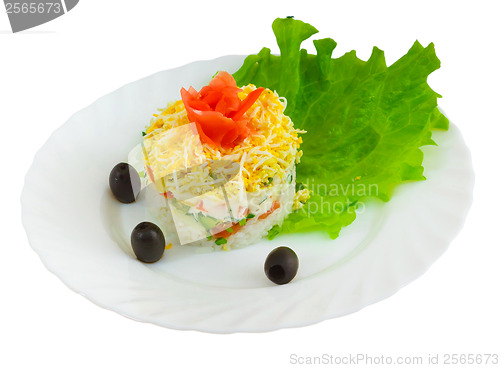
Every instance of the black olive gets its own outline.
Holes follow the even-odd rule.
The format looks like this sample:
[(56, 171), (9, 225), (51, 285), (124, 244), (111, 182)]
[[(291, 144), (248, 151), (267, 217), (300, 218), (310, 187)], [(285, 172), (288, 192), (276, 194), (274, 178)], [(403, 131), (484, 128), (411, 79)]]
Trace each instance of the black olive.
[(291, 281), (295, 276), (298, 270), (299, 262), (296, 253), (291, 249), (287, 247), (281, 246), (270, 252), (264, 264), (264, 269), (267, 277), (273, 282), (279, 285), (285, 284)]
[(142, 222), (133, 229), (131, 236), (131, 242), (133, 250), (138, 260), (147, 263), (153, 263), (162, 258), (165, 248), (165, 240), (162, 230), (156, 225), (149, 222)]
[(137, 172), (133, 167), (126, 163), (118, 163), (111, 171), (109, 177), (109, 185), (113, 194), (117, 200), (123, 203), (130, 203), (134, 202), (139, 194), (141, 187), (141, 183), (140, 178)]

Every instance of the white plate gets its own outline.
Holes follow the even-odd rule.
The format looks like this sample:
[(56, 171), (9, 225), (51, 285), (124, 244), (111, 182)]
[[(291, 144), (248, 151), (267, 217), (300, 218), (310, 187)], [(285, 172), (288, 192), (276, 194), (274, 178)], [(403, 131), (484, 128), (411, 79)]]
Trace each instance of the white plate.
[[(332, 242), (324, 233), (281, 236), (271, 242), (266, 240), (243, 249), (226, 252), (207, 252), (197, 248), (168, 250), (159, 262), (147, 266), (133, 258), (129, 240), (131, 231), (138, 222), (150, 219), (140, 198), (138, 203), (123, 205), (113, 199), (108, 188), (108, 173), (116, 163), (127, 159), (127, 154), (141, 139), (141, 132), (156, 109), (179, 97), (180, 86), (201, 87), (218, 69), (233, 72), (241, 65), (244, 56), (226, 56), (215, 60), (195, 62), (179, 68), (158, 73), (127, 85), (103, 97), (74, 115), (54, 133), (37, 154), (26, 178), (22, 198), (23, 222), (31, 245), (47, 268), (56, 275), (69, 287), (98, 305), (137, 320), (177, 329), (191, 329), (212, 332), (264, 331), (307, 325), (353, 312), (387, 297), (422, 274), (446, 249), (461, 228), (472, 200), (473, 174), (469, 152), (456, 126), (451, 125), (449, 132), (433, 134), (440, 147), (424, 147), (426, 181), (403, 184), (396, 188), (393, 199), (387, 204), (369, 203), (366, 210)], [(262, 266), (269, 251), (283, 243), (297, 251), (300, 262), (299, 273), (289, 285), (277, 286), (266, 279)]]

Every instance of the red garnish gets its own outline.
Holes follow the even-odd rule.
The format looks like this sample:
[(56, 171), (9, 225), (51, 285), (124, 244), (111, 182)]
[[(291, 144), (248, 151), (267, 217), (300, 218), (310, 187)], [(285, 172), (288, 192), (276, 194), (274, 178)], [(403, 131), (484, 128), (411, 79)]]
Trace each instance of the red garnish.
[(259, 219), (264, 219), (266, 218), (277, 209), (280, 208), (280, 204), (279, 201), (274, 201), (272, 204), (270, 209), (265, 213), (259, 216)]
[(170, 199), (174, 198), (174, 196), (172, 192), (170, 191), (166, 191), (168, 192), (164, 192), (163, 195), (165, 198)]
[[(232, 231), (230, 233), (226, 230), (217, 229), (217, 228), (212, 231), (212, 234), (216, 235), (216, 239), (223, 238), (227, 239), (230, 236), (238, 232), (243, 226), (239, 224), (241, 223), (236, 222), (234, 223), (233, 223), (231, 227)], [(272, 213), (279, 208), (280, 208), (280, 202), (275, 200), (272, 204), (270, 209), (266, 212), (258, 217), (260, 219), (264, 219), (266, 218)]]
[(188, 118), (191, 122), (195, 123), (202, 141), (216, 147), (231, 148), (243, 141), (252, 131), (248, 125), (248, 119), (244, 118), (244, 114), (253, 104), (264, 90), (263, 87), (258, 88), (250, 93), (244, 100), (240, 100), (237, 93), (242, 91), (237, 86), (235, 81), (231, 74), (221, 71), (212, 79), (208, 86), (204, 86), (198, 93), (192, 86), (187, 90), (183, 88), (181, 90), (182, 99), (185, 106)]
[(149, 178), (154, 184), (155, 182), (154, 174), (150, 166), (148, 165), (146, 165), (146, 171)]
[(200, 200), (195, 208), (198, 210), (205, 212), (207, 212), (207, 211), (203, 206), (203, 200)]
[(221, 231), (216, 234), (216, 238), (226, 238), (226, 240), (230, 236), (238, 232), (242, 227), (239, 223), (233, 223), (232, 227), (231, 225), (232, 232), (229, 232), (226, 230)]

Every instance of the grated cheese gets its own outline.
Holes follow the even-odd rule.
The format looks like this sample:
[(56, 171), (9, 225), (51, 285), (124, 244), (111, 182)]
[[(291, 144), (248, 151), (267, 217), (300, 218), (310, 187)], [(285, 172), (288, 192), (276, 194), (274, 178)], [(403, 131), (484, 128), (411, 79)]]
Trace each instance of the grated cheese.
[[(202, 144), (204, 154), (208, 160), (230, 160), (239, 163), (245, 187), (248, 192), (254, 192), (268, 186), (272, 177), (272, 185), (286, 183), (285, 172), (293, 165), (299, 162), (302, 153), (299, 149), (302, 139), (298, 134), (306, 132), (294, 128), (291, 119), (283, 113), (286, 107), (286, 99), (267, 88), (245, 114), (249, 120), (248, 125), (257, 133), (249, 135), (239, 146), (227, 149), (220, 147), (216, 148), (204, 143)], [(159, 114), (154, 114), (146, 131), (147, 135), (154, 134), (190, 123), (187, 116), (182, 99), (169, 104), (163, 109), (158, 109)], [(257, 88), (253, 85), (249, 85), (242, 88), (238, 95), (242, 100), (251, 92)], [(176, 187), (179, 179), (174, 175)], [(177, 158), (182, 162), (182, 157)]]

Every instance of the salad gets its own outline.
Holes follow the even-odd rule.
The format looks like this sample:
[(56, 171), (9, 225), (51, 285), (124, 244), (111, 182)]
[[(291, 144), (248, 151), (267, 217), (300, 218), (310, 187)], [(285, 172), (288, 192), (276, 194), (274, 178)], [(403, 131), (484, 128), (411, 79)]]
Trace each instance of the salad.
[[(368, 61), (359, 60), (354, 50), (337, 58), (331, 57), (337, 43), (331, 38), (315, 39), (316, 55), (301, 48), (301, 43), (319, 31), (311, 25), (289, 17), (276, 19), (272, 26), (281, 54), (274, 56), (266, 46), (259, 53), (248, 56), (237, 72), (217, 71), (199, 91), (191, 86), (180, 89), (179, 99), (159, 109), (145, 128), (142, 146), (143, 167), (122, 167), (131, 177), (124, 181), (130, 189), (124, 195), (128, 203), (136, 198), (138, 191), (130, 185), (142, 180), (144, 185), (152, 185), (164, 201), (155, 214), (164, 229), (176, 236), (172, 242), (177, 244), (204, 245), (225, 250), (249, 245), (264, 237), (272, 239), (281, 233), (323, 231), (333, 239), (339, 236), (341, 229), (354, 221), (358, 212), (372, 199), (388, 202), (396, 185), (409, 181), (424, 180), (422, 146), (436, 144), (432, 139), (432, 130), (448, 130), (449, 122), (436, 106), (439, 95), (428, 86), (426, 77), (441, 66), (432, 43), (424, 48), (417, 40), (406, 54), (388, 67), (382, 51), (375, 46)], [(273, 280), (282, 274), (268, 271), (281, 262), (291, 265), (281, 280), (294, 278), (298, 262), (295, 253), (288, 249), (278, 249), (271, 257), (265, 272)], [(159, 228), (146, 224), (156, 251), (154, 260), (160, 259), (166, 242)], [(141, 243), (141, 229), (135, 235), (136, 245)]]
[(180, 90), (182, 98), (161, 109), (154, 116), (145, 132), (143, 147), (148, 182), (154, 183), (159, 193), (167, 199), (168, 204), (159, 215), (163, 224), (174, 225), (180, 244), (208, 245), (228, 250), (253, 243), (267, 234), (272, 227), (281, 225), (285, 217), (302, 206), (309, 196), (308, 189), (295, 190), (295, 165), (299, 163), (302, 152), (299, 148), (305, 131), (295, 129), (291, 120), (284, 112), (286, 100), (270, 89), (249, 84), (238, 88), (232, 75), (220, 70), (207, 85), (197, 91), (192, 87)]

